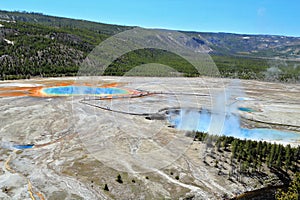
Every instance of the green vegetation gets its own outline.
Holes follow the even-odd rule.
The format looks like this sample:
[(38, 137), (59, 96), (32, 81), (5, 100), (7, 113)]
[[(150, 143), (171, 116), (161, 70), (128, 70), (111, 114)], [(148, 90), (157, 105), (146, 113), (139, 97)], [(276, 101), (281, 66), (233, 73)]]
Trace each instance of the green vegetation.
[(41, 13), (29, 12), (16, 12), (0, 11), (0, 19), (1, 17), (4, 21), (5, 20), (30, 23), (47, 26), (54, 27), (58, 29), (62, 28), (66, 28), (71, 30), (74, 29), (79, 29), (88, 30), (97, 33), (107, 35), (113, 35), (126, 30), (133, 28), (133, 27), (128, 26), (114, 25), (94, 22), (83, 20), (79, 20), (60, 17), (57, 17), (45, 15)]
[[(222, 136), (215, 136), (209, 135), (205, 133), (200, 132), (196, 132), (195, 141), (215, 141), (215, 145), (218, 151), (222, 151), (231, 152), (231, 164), (238, 163), (239, 165), (240, 173), (245, 173), (260, 172), (264, 163), (268, 167), (273, 169), (282, 171), (295, 173), (300, 170), (299, 166), (300, 158), (300, 145), (296, 148), (289, 146), (291, 145), (284, 146), (280, 144), (273, 144), (265, 142), (260, 141), (242, 140), (232, 137)], [(216, 165), (218, 165), (218, 161), (216, 159)]]
[[(13, 12), (0, 11), (0, 18), (4, 19), (0, 22), (3, 26), (0, 31), (0, 80), (29, 78), (33, 76), (47, 77), (64, 76), (73, 76), (77, 75), (79, 67), (83, 60), (95, 47), (105, 39), (117, 33), (130, 29), (131, 27), (119, 26), (65, 18), (47, 16), (39, 13)], [(14, 44), (8, 44), (4, 39), (14, 42)]]
[(100, 34), (95, 35), (93, 32), (87, 30), (67, 29), (69, 28), (61, 29), (35, 24), (19, 22), (15, 23), (3, 23), (6, 28), (4, 32), (4, 37), (9, 40), (14, 42), (14, 45), (8, 44), (3, 40), (0, 40), (0, 64), (0, 79), (7, 79), (28, 78), (31, 76), (69, 76), (76, 75), (79, 66), (83, 59), (87, 56), (88, 52), (92, 50), (94, 46), (107, 37)]
[(298, 171), (295, 176), (293, 180), (290, 184), (287, 190), (288, 191), (279, 190), (276, 195), (276, 199), (279, 200), (299, 200), (300, 198), (300, 174)]
[[(214, 166), (219, 170), (218, 174), (228, 176), (228, 180), (235, 181), (242, 181), (241, 176), (257, 177), (261, 183), (264, 183), (266, 187), (266, 192), (270, 192), (275, 196), (275, 190), (268, 190), (277, 186), (284, 188), (288, 185), (290, 187), (286, 190), (278, 190), (276, 194), (276, 198), (280, 200), (286, 200), (290, 199), (294, 200), (298, 200), (300, 187), (300, 146), (296, 147), (292, 147), (289, 145), (284, 146), (280, 144), (275, 144), (259, 141), (243, 140), (232, 137), (211, 135), (201, 132), (196, 132), (195, 135), (194, 140), (204, 142), (211, 151), (206, 155), (213, 159), (210, 162), (210, 166)], [(280, 182), (271, 183), (275, 175), (280, 181)], [(271, 179), (266, 182), (265, 178), (270, 175)], [(231, 166), (226, 169), (224, 168), (224, 164)], [(283, 185), (273, 185), (281, 182)], [(204, 163), (208, 165), (208, 164), (205, 157)], [(224, 169), (229, 171), (224, 173)], [(295, 178), (291, 182), (291, 177)]]
[(225, 56), (212, 56), (212, 58), (218, 68), (220, 73), (222, 77), (238, 78), (245, 79), (258, 79), (263, 80), (264, 76), (263, 72), (266, 71), (269, 66), (266, 60), (261, 59), (245, 58), (241, 57)]
[(220, 56), (212, 55), (212, 58), (218, 68), (220, 73), (222, 77), (245, 79), (264, 80), (270, 81), (293, 82), (298, 81), (300, 77), (300, 63), (296, 61), (288, 61), (267, 59), (246, 57), (236, 56)]
[[(173, 53), (164, 50), (152, 49), (143, 49), (139, 50), (133, 51), (122, 56), (113, 62), (105, 71), (104, 75), (113, 75), (122, 76), (134, 67), (149, 63), (157, 63), (165, 65), (170, 67), (174, 70), (187, 76), (198, 76), (199, 74), (195, 68), (188, 62), (179, 56)], [(154, 72), (153, 71), (153, 75), (156, 75), (160, 73)], [(138, 73), (133, 73), (136, 74)]]

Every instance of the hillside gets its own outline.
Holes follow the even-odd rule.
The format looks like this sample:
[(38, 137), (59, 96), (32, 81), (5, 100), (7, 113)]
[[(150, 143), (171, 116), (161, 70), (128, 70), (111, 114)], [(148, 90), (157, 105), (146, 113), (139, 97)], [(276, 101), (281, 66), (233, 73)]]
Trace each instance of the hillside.
[[(85, 57), (91, 52), (94, 47), (107, 38), (113, 35), (133, 27), (106, 24), (80, 20), (49, 16), (38, 13), (12, 12), (0, 11), (0, 79), (8, 79), (29, 78), (32, 76), (73, 76), (77, 74), (78, 67)], [(221, 76), (225, 77), (249, 79), (256, 79), (272, 81), (276, 80), (285, 81), (294, 81), (299, 79), (300, 69), (300, 37), (295, 37), (260, 35), (244, 35), (225, 33), (210, 33), (184, 32), (200, 45), (207, 46), (210, 50), (210, 54), (221, 72)], [(107, 69), (106, 75), (122, 75), (128, 70), (134, 66), (149, 62), (154, 62), (164, 64), (172, 67), (188, 76), (195, 76), (200, 75), (186, 61), (170, 52), (150, 49), (146, 49), (128, 53), (117, 60)]]
[(279, 58), (292, 59), (300, 59), (300, 37), (293, 37), (270, 35), (251, 35), (243, 34), (221, 33), (206, 33), (188, 32), (186, 33), (194, 37), (201, 43), (209, 45), (213, 49), (212, 54), (221, 55), (237, 55), (251, 57)]

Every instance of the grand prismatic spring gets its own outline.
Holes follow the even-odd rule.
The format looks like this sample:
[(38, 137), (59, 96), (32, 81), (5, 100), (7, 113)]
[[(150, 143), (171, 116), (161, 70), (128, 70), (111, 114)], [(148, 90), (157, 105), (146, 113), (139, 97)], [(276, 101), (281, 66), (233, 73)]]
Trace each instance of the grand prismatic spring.
[(122, 89), (113, 87), (117, 84), (107, 84), (96, 86), (85, 83), (82, 85), (72, 85), (75, 83), (71, 81), (61, 82), (53, 81), (51, 82), (47, 82), (44, 84), (16, 83), (12, 83), (0, 84), (0, 97), (28, 96), (35, 97), (48, 97), (71, 96), (78, 96), (82, 95), (89, 96), (87, 95), (96, 96), (100, 96), (108, 98), (112, 98), (118, 96), (135, 95), (140, 94), (138, 91)]

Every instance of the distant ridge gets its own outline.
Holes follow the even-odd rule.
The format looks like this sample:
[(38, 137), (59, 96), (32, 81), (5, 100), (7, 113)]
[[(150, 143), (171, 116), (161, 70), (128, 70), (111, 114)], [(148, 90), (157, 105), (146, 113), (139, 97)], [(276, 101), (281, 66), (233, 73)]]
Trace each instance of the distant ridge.
[[(76, 75), (78, 68), (80, 64), (93, 48), (105, 39), (120, 32), (134, 28), (130, 26), (113, 25), (82, 20), (51, 16), (38, 13), (18, 12), (0, 11), (0, 79), (4, 79), (27, 78), (33, 76), (62, 76), (60, 75), (72, 76)], [(280, 79), (285, 80), (293, 80), (298, 79), (300, 55), (300, 37), (294, 37), (267, 35), (259, 35), (224, 33), (214, 33), (187, 31), (181, 31), (189, 36), (200, 45), (206, 46), (210, 54), (219, 68), (222, 76), (235, 78), (258, 79), (265, 79), (265, 72), (269, 73), (267, 69), (275, 66)], [(191, 70), (187, 63), (181, 60), (172, 54), (156, 50), (143, 50), (139, 52), (134, 52), (119, 59), (113, 65), (115, 69), (109, 69), (108, 75), (120, 75), (134, 65), (142, 63), (146, 61), (159, 61), (163, 64), (167, 64), (188, 76), (195, 76), (199, 75), (195, 71)], [(131, 62), (124, 58), (132, 58)], [(280, 61), (272, 61), (275, 59)]]

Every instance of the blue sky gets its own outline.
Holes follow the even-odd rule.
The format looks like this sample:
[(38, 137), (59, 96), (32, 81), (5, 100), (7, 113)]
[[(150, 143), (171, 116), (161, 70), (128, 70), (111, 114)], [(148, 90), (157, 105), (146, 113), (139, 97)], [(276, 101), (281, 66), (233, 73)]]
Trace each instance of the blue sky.
[(40, 12), (45, 14), (59, 16), (123, 25), (134, 25), (149, 28), (163, 28), (181, 30), (220, 32), (246, 33), (253, 34), (269, 34), (295, 36), (300, 36), (300, 0), (294, 0), (205, 0), (124, 0), (58, 0), (1, 0), (0, 5), (0, 10), (11, 10)]

